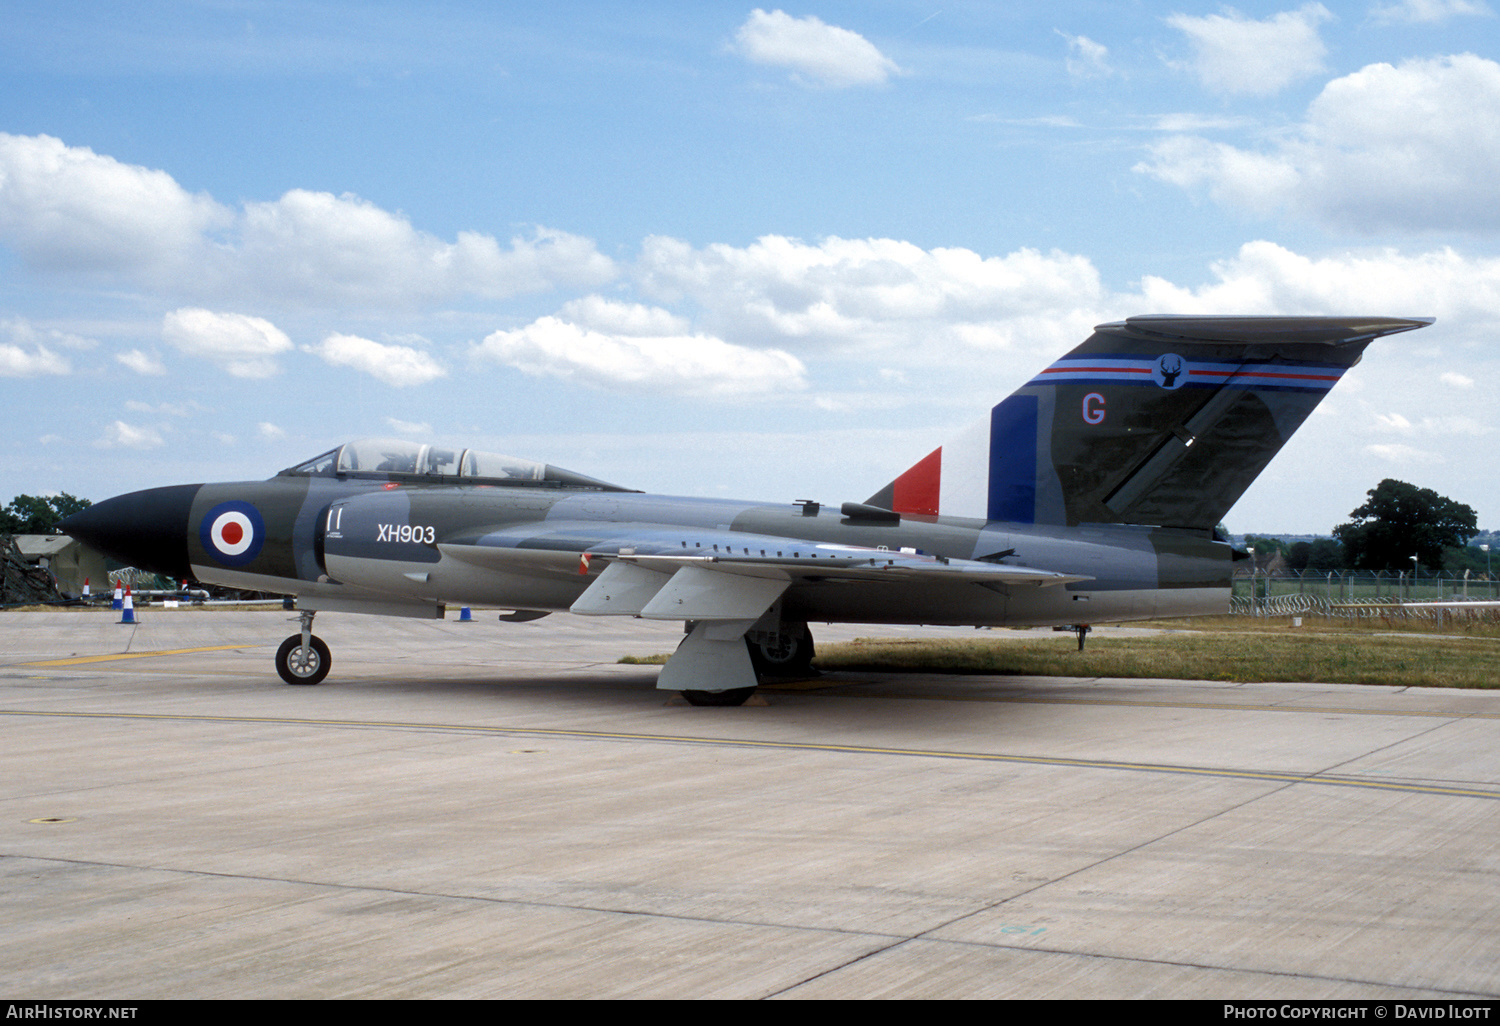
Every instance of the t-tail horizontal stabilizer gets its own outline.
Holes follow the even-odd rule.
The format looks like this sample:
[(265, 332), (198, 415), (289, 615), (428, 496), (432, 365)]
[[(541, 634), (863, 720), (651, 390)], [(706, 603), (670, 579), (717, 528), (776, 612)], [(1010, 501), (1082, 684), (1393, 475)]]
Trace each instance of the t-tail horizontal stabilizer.
[(1145, 316), (1098, 326), (1090, 338), (1029, 381), (966, 432), (925, 457), (866, 502), (908, 516), (947, 516), (1035, 524), (1121, 523), (1212, 530), (1337, 381), (1374, 338), (1427, 326), (1432, 320), (1367, 317), (1197, 317)]

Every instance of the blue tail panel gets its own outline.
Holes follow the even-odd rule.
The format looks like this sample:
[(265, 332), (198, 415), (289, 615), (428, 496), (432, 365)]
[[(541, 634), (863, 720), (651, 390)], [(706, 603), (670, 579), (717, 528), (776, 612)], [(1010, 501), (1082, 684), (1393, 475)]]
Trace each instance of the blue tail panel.
[(1034, 395), (1015, 394), (992, 409), (990, 429), (990, 456), (987, 519), (1019, 523), (1035, 523), (1036, 496), (1038, 398)]

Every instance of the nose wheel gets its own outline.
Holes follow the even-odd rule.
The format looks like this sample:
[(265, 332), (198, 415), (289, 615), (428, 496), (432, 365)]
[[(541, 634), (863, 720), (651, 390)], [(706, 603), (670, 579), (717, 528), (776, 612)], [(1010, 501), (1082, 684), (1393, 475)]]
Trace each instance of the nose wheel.
[(276, 657), (277, 672), (288, 685), (315, 685), (321, 683), (327, 676), (331, 667), (331, 656), (329, 648), (321, 638), (311, 634), (313, 612), (303, 611), (300, 616), (302, 631), (289, 637), (281, 644)]
[(312, 635), (304, 651), (301, 634), (289, 636), (280, 646), (276, 659), (277, 672), (286, 683), (294, 685), (317, 685), (325, 679), (331, 667), (331, 658), (329, 648), (321, 638)]

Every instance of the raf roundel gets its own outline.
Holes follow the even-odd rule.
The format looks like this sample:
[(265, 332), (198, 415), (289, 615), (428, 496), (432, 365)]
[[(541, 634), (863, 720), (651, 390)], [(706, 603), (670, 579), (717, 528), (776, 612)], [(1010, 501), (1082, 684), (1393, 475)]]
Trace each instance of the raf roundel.
[(200, 538), (207, 553), (223, 566), (241, 566), (249, 563), (260, 553), (265, 537), (264, 522), (257, 509), (248, 502), (231, 501), (219, 504), (205, 514), (200, 525)]

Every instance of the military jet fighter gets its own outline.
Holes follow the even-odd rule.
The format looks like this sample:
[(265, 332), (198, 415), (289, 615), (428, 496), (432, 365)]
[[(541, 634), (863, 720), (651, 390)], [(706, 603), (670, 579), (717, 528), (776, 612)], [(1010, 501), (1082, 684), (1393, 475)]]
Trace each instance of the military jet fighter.
[(529, 620), (553, 611), (685, 621), (685, 638), (661, 672), (657, 687), (681, 692), (694, 704), (740, 705), (766, 675), (807, 672), (814, 648), (808, 622), (974, 625), (1080, 625), (1227, 611), (1234, 551), (1215, 526), (1340, 377), (1376, 337), (1423, 327), (1432, 320), (1365, 317), (1137, 317), (1098, 326), (1088, 340), (1037, 374), (958, 437), (925, 456), (862, 502), (772, 504), (649, 495), (548, 465), (484, 452), (378, 439), (350, 442), (262, 481), (155, 488), (109, 499), (63, 521), (63, 530), (125, 563), (200, 582), (294, 596), (302, 624), (276, 654), (277, 671), (290, 684), (319, 684), (332, 666), (328, 646), (310, 630), (321, 611), (444, 618), (447, 603), (515, 610), (501, 619)]

